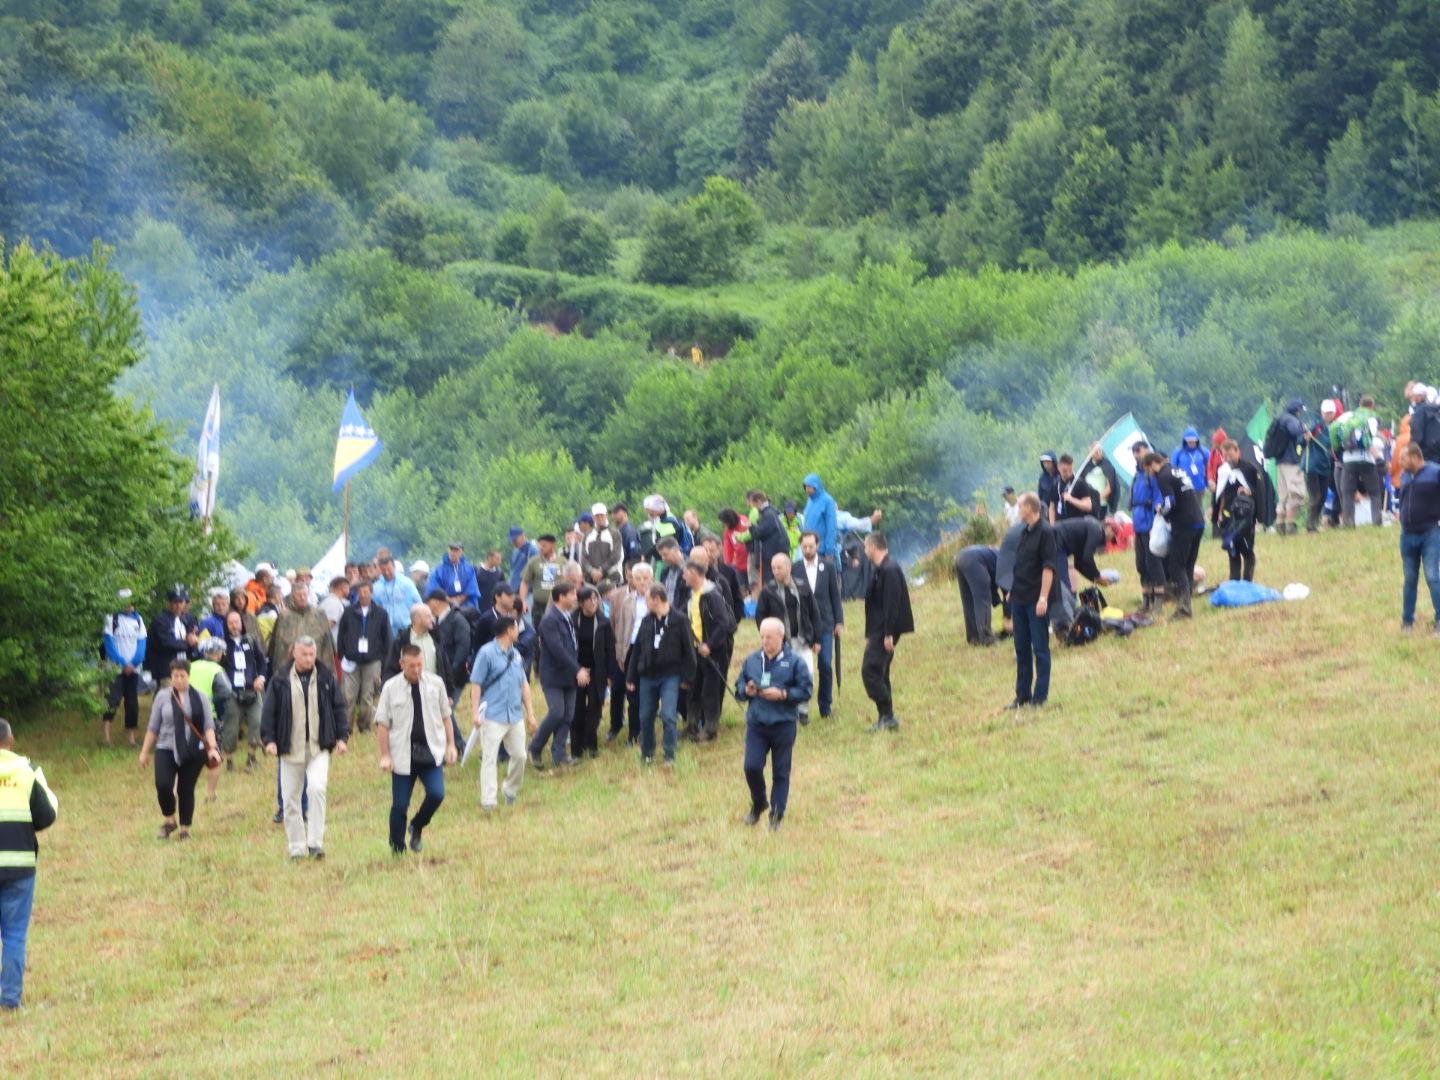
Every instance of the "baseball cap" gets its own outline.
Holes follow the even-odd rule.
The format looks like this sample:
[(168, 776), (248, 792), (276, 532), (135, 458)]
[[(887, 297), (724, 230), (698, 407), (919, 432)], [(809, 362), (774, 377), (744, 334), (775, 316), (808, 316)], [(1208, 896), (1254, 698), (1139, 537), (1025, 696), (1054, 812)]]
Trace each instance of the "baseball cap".
[(510, 527), (508, 534), (509, 538), (512, 542), (524, 534), (524, 529), (518, 525)]
[(411, 567), (411, 573), (422, 572), (428, 574), (431, 572), (431, 568), (427, 561), (421, 560), (416, 560)]
[(590, 508), (590, 513), (592, 516), (596, 516), (608, 513), (606, 506), (603, 502), (597, 502)]
[(594, 519), (592, 513), (588, 512), (584, 512), (579, 515), (578, 522), (594, 524)]

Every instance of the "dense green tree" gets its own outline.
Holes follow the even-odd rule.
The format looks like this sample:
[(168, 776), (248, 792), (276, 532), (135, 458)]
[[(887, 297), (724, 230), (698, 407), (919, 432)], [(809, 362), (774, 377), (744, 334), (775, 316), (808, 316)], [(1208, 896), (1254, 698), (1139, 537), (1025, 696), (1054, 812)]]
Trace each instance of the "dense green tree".
[(493, 137), (510, 103), (532, 94), (538, 86), (538, 74), (531, 39), (511, 8), (488, 3), (463, 13), (447, 26), (432, 59), (428, 96), (438, 123), (446, 132), (475, 134), (480, 137)]
[(1365, 142), (1363, 123), (1358, 120), (1352, 120), (1341, 137), (1331, 143), (1325, 161), (1326, 183), (1326, 212), (1333, 219), (1345, 215), (1354, 215), (1367, 220), (1373, 211), (1370, 184), (1370, 154)]
[(1045, 220), (1045, 245), (1057, 264), (1071, 268), (1087, 263), (1112, 258), (1124, 249), (1126, 209), (1116, 194), (1124, 189), (1125, 167), (1119, 152), (1107, 142), (1105, 132), (1099, 128), (1091, 128), (1086, 132), (1056, 187), (1051, 209)]
[(1284, 179), (1281, 171), (1286, 163), (1281, 151), (1288, 120), (1288, 103), (1281, 79), (1275, 45), (1260, 19), (1242, 8), (1231, 25), (1216, 87), (1213, 141), (1215, 151), (1232, 159), (1245, 177), (1255, 195), (1278, 188)]
[(0, 699), (13, 703), (46, 694), (66, 706), (96, 708), (94, 669), (81, 660), (92, 655), (103, 614), (113, 609), (116, 589), (130, 587), (145, 607), (177, 581), (199, 588), (210, 583), (236, 544), (222, 523), (208, 538), (188, 513), (189, 465), (169, 448), (170, 435), (146, 412), (113, 392), (116, 379), (139, 360), (139, 324), (132, 294), (99, 249), (91, 259), (71, 261), (37, 253), (22, 243), (0, 253), (0, 367), (4, 368), (7, 421), (0, 435), (0, 544), (7, 554), (0, 569)]
[(792, 34), (779, 44), (765, 66), (748, 84), (741, 113), (741, 135), (736, 157), (742, 173), (749, 177), (770, 163), (769, 141), (778, 117), (792, 102), (814, 100), (823, 94), (823, 85), (814, 55), (806, 40), (797, 34)]

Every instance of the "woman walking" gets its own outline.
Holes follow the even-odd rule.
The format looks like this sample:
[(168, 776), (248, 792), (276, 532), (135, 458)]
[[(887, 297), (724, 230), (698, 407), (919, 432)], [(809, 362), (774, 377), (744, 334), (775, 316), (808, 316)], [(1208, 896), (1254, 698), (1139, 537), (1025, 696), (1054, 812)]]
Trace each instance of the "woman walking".
[(154, 751), (154, 774), (157, 797), (163, 820), (157, 838), (165, 840), (178, 831), (178, 840), (188, 839), (195, 806), (195, 790), (200, 771), (210, 760), (218, 764), (219, 754), (216, 746), (213, 715), (208, 698), (190, 686), (190, 663), (183, 659), (175, 659), (170, 666), (170, 687), (157, 693), (152, 706), (148, 727), (139, 755), (140, 768), (146, 768)]

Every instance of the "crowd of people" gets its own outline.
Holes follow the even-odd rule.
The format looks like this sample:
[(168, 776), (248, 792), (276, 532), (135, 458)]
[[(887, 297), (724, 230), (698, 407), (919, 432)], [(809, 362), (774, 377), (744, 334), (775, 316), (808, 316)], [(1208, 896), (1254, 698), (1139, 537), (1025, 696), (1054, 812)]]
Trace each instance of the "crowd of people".
[[(595, 503), (557, 533), (510, 528), (508, 560), (497, 547), (473, 564), (458, 539), (434, 565), (417, 561), (407, 570), (387, 547), (320, 583), (306, 566), (284, 574), (262, 561), (242, 587), (213, 590), (197, 614), (183, 585), (167, 592), (165, 609), (146, 620), (128, 589), (103, 627), (103, 654), (111, 672), (103, 730), (107, 746), (120, 709), (130, 746), (137, 747), (141, 695), (150, 695), (148, 722), (138, 744), (139, 765), (153, 773), (162, 840), (190, 838), (201, 773), (214, 800), (222, 774), (234, 772), (244, 742), (244, 772), (275, 759), (277, 812), (290, 859), (324, 859), (328, 776), (332, 756), (348, 754), (356, 737), (375, 731), (377, 759), (393, 785), (388, 842), (395, 854), (423, 850), (423, 834), (445, 797), (445, 769), (474, 754), (480, 760), (480, 806), (485, 813), (516, 803), (527, 769), (566, 771), (623, 739), (645, 765), (672, 766), (682, 742), (715, 742), (727, 697), (736, 698), (747, 716), (744, 764), (752, 825), (764, 814), (775, 830), (785, 817), (791, 756), (798, 726), (832, 716), (848, 594), (865, 598), (866, 625), (861, 677), (877, 711), (871, 731), (898, 729), (889, 676), (898, 641), (913, 629), (905, 574), (888, 554), (879, 511), (861, 517), (842, 511), (814, 474), (804, 478), (805, 505), (776, 504), (760, 489), (747, 492), (743, 511), (726, 508), (711, 529), (690, 509), (677, 516), (659, 494), (644, 499), (644, 520), (633, 524), (625, 504)], [(736, 629), (753, 618), (762, 644), (751, 656), (735, 656)], [(409, 814), (417, 784), (423, 793), (419, 809)]]
[[(1371, 396), (1361, 396), (1353, 410), (1334, 398), (1321, 402), (1317, 416), (1310, 416), (1302, 400), (1292, 398), (1269, 426), (1262, 443), (1233, 439), (1222, 429), (1215, 430), (1207, 451), (1193, 426), (1168, 456), (1138, 437), (1128, 448), (1136, 466), (1125, 509), (1121, 509), (1123, 486), (1102, 445), (1094, 444), (1079, 470), (1072, 456), (1042, 452), (1035, 491), (1017, 495), (1013, 488), (1003, 490), (1006, 530), (1000, 544), (963, 546), (954, 560), (968, 645), (991, 646), (1004, 636), (1013, 638), (1017, 667), (1016, 690), (1009, 709), (1044, 706), (1050, 691), (1050, 639), (1086, 640), (1073, 629), (1082, 617), (1099, 622), (1099, 609), (1109, 610), (1097, 586), (1118, 582), (1118, 573), (1101, 574), (1095, 555), (1133, 550), (1140, 592), (1130, 625), (1146, 625), (1173, 602), (1172, 621), (1193, 618), (1192, 595), (1206, 585), (1197, 557), (1207, 526), (1228, 555), (1230, 580), (1251, 582), (1256, 572), (1256, 529), (1295, 536), (1303, 519), (1308, 534), (1328, 526), (1352, 528), (1362, 520), (1379, 527), (1399, 522), (1403, 568), (1402, 629), (1413, 627), (1419, 577), (1426, 577), (1440, 632), (1440, 439), (1440, 391), (1413, 381), (1406, 385), (1407, 413), (1393, 429), (1382, 424)], [(1002, 631), (994, 630), (994, 609), (1000, 609)]]

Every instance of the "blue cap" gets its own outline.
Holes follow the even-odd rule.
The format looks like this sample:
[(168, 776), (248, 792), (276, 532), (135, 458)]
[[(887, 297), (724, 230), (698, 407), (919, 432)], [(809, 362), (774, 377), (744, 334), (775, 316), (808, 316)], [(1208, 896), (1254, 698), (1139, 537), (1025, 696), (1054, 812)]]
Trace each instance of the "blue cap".
[(579, 515), (578, 522), (590, 524), (594, 525), (594, 516), (588, 511)]
[(524, 535), (524, 529), (520, 526), (516, 525), (511, 527), (509, 530), (509, 538), (511, 542), (523, 535)]

